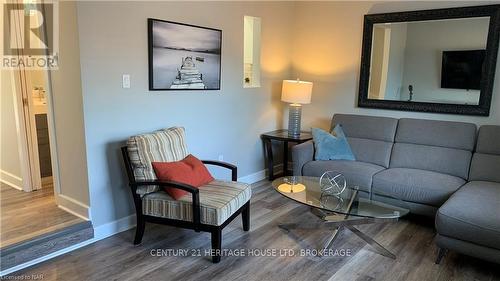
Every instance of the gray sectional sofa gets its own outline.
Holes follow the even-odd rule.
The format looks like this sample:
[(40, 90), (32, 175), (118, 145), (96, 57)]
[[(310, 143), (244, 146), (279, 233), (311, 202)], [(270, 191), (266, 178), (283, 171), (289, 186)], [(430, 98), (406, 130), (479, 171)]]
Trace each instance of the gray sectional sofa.
[(436, 216), (436, 224), (437, 232), (436, 243), (441, 249), (440, 258), (447, 248), (469, 255), (477, 257), (494, 262), (500, 263), (500, 126), (482, 126), (479, 130), (477, 144), (472, 160), (468, 182), (450, 197), (439, 209)]
[[(397, 205), (404, 201), (403, 206), (416, 214), (436, 217), (437, 238), (436, 242), (441, 249), (438, 260), (450, 249), (469, 255), (500, 263), (500, 126), (481, 126), (476, 142), (477, 130), (476, 125), (469, 123), (413, 119), (404, 118), (400, 119), (355, 115), (335, 114), (332, 121), (332, 128), (337, 124), (341, 124), (357, 161), (340, 160), (314, 161), (314, 146), (312, 141), (295, 146), (292, 150), (294, 175), (320, 176), (326, 171), (331, 170), (343, 173), (351, 184), (356, 185), (362, 190), (371, 192), (375, 198)], [(391, 197), (401, 199), (391, 201)]]

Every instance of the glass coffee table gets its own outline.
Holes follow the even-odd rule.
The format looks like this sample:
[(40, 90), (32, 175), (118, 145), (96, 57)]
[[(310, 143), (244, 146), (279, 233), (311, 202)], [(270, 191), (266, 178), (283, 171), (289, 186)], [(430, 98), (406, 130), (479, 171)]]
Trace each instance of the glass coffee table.
[[(342, 228), (348, 229), (374, 248), (376, 252), (384, 256), (395, 259), (396, 256), (376, 241), (354, 226), (358, 225), (391, 222), (395, 222), (401, 217), (409, 213), (408, 209), (394, 206), (381, 201), (392, 202), (396, 202), (401, 206), (405, 205), (404, 201), (395, 198), (390, 196), (378, 194), (373, 194), (367, 189), (361, 189), (355, 186), (351, 186), (343, 180), (345, 185), (339, 184), (330, 178), (321, 179), (317, 177), (290, 176), (276, 179), (272, 183), (274, 189), (282, 195), (298, 203), (311, 207), (311, 212), (321, 218), (324, 226), (331, 227), (332, 233), (325, 242), (323, 250), (329, 249), (333, 244), (339, 232)], [(280, 224), (279, 227), (288, 232), (294, 229), (309, 229), (304, 227), (305, 223), (292, 223), (288, 224)]]

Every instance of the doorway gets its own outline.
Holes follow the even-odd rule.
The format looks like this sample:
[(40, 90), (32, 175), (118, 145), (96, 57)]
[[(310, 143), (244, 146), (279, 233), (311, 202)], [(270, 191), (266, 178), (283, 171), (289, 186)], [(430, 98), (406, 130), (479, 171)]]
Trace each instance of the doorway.
[[(28, 241), (40, 241), (41, 236), (46, 238), (58, 231), (79, 223), (86, 222), (85, 218), (58, 204), (61, 195), (59, 185), (57, 147), (55, 140), (55, 129), (51, 81), (51, 73), (48, 69), (32, 68), (20, 64), (16, 67), (2, 69), (0, 82), (1, 94), (0, 98), (1, 116), (0, 129), (1, 133), (0, 144), (0, 247), (2, 251), (2, 258), (1, 267), (4, 268), (4, 253), (9, 252), (12, 248)], [(43, 15), (39, 13), (31, 13), (30, 4), (19, 2), (19, 10), (24, 12), (14, 14), (9, 20), (11, 35), (11, 45), (15, 51), (15, 56), (24, 57), (24, 44), (22, 38), (24, 22), (38, 23), (43, 21)], [(44, 29), (40, 27), (36, 36), (46, 36)]]
[(0, 213), (1, 217), (0, 240), (0, 248), (3, 249), (85, 221), (60, 207), (56, 203), (57, 194), (53, 167), (57, 167), (51, 157), (56, 154), (51, 146), (53, 133), (50, 115), (52, 111), (50, 107), (50, 83), (48, 70), (24, 70), (18, 69), (10, 70), (2, 69), (1, 86), (2, 92), (0, 102), (1, 108), (0, 171)]

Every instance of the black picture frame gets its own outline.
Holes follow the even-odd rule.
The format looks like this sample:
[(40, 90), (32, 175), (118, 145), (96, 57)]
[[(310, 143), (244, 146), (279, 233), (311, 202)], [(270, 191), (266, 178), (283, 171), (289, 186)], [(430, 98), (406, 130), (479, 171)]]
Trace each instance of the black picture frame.
[[(222, 74), (221, 70), (222, 66), (222, 30), (214, 28), (200, 26), (189, 24), (170, 21), (157, 19), (153, 18), (147, 18), (148, 38), (148, 58), (149, 90), (152, 91), (217, 91), (221, 89), (222, 78)], [(178, 88), (174, 89), (165, 87), (161, 87), (155, 86), (155, 82), (154, 78), (155, 72), (154, 65), (155, 59), (153, 50), (155, 46), (154, 45), (154, 34), (153, 25), (155, 22), (164, 23), (172, 25), (177, 25), (180, 27), (188, 27), (205, 30), (214, 31), (218, 33), (218, 58), (216, 61), (218, 64), (218, 68), (216, 74), (218, 78), (218, 82), (216, 87), (201, 88), (197, 89), (189, 88)]]
[[(496, 68), (499, 43), (500, 29), (500, 5), (487, 5), (483, 6), (474, 6), (428, 10), (412, 11), (364, 15), (363, 37), (359, 86), (358, 103), (358, 107), (397, 110), (453, 114), (489, 116)], [(466, 18), (472, 18), (474, 17), (490, 17), (489, 27), (487, 40), (485, 60), (483, 65), (480, 92), (479, 105), (448, 104), (382, 100), (368, 99), (368, 91), (370, 75), (370, 66), (372, 42), (373, 30), (373, 25), (381, 23), (404, 22)]]

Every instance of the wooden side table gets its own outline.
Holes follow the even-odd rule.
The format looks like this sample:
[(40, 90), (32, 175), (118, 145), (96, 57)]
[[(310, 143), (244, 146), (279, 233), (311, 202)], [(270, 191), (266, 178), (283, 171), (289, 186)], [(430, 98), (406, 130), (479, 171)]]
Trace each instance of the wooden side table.
[(274, 164), (272, 148), (272, 141), (278, 141), (283, 142), (284, 149), (283, 152), (283, 175), (285, 176), (290, 175), (288, 168), (288, 143), (290, 142), (298, 144), (308, 141), (312, 139), (312, 134), (309, 132), (301, 132), (300, 136), (292, 137), (288, 136), (288, 130), (282, 129), (261, 134), (261, 138), (264, 143), (267, 156), (268, 172), (268, 180), (274, 180), (277, 176), (274, 175)]

